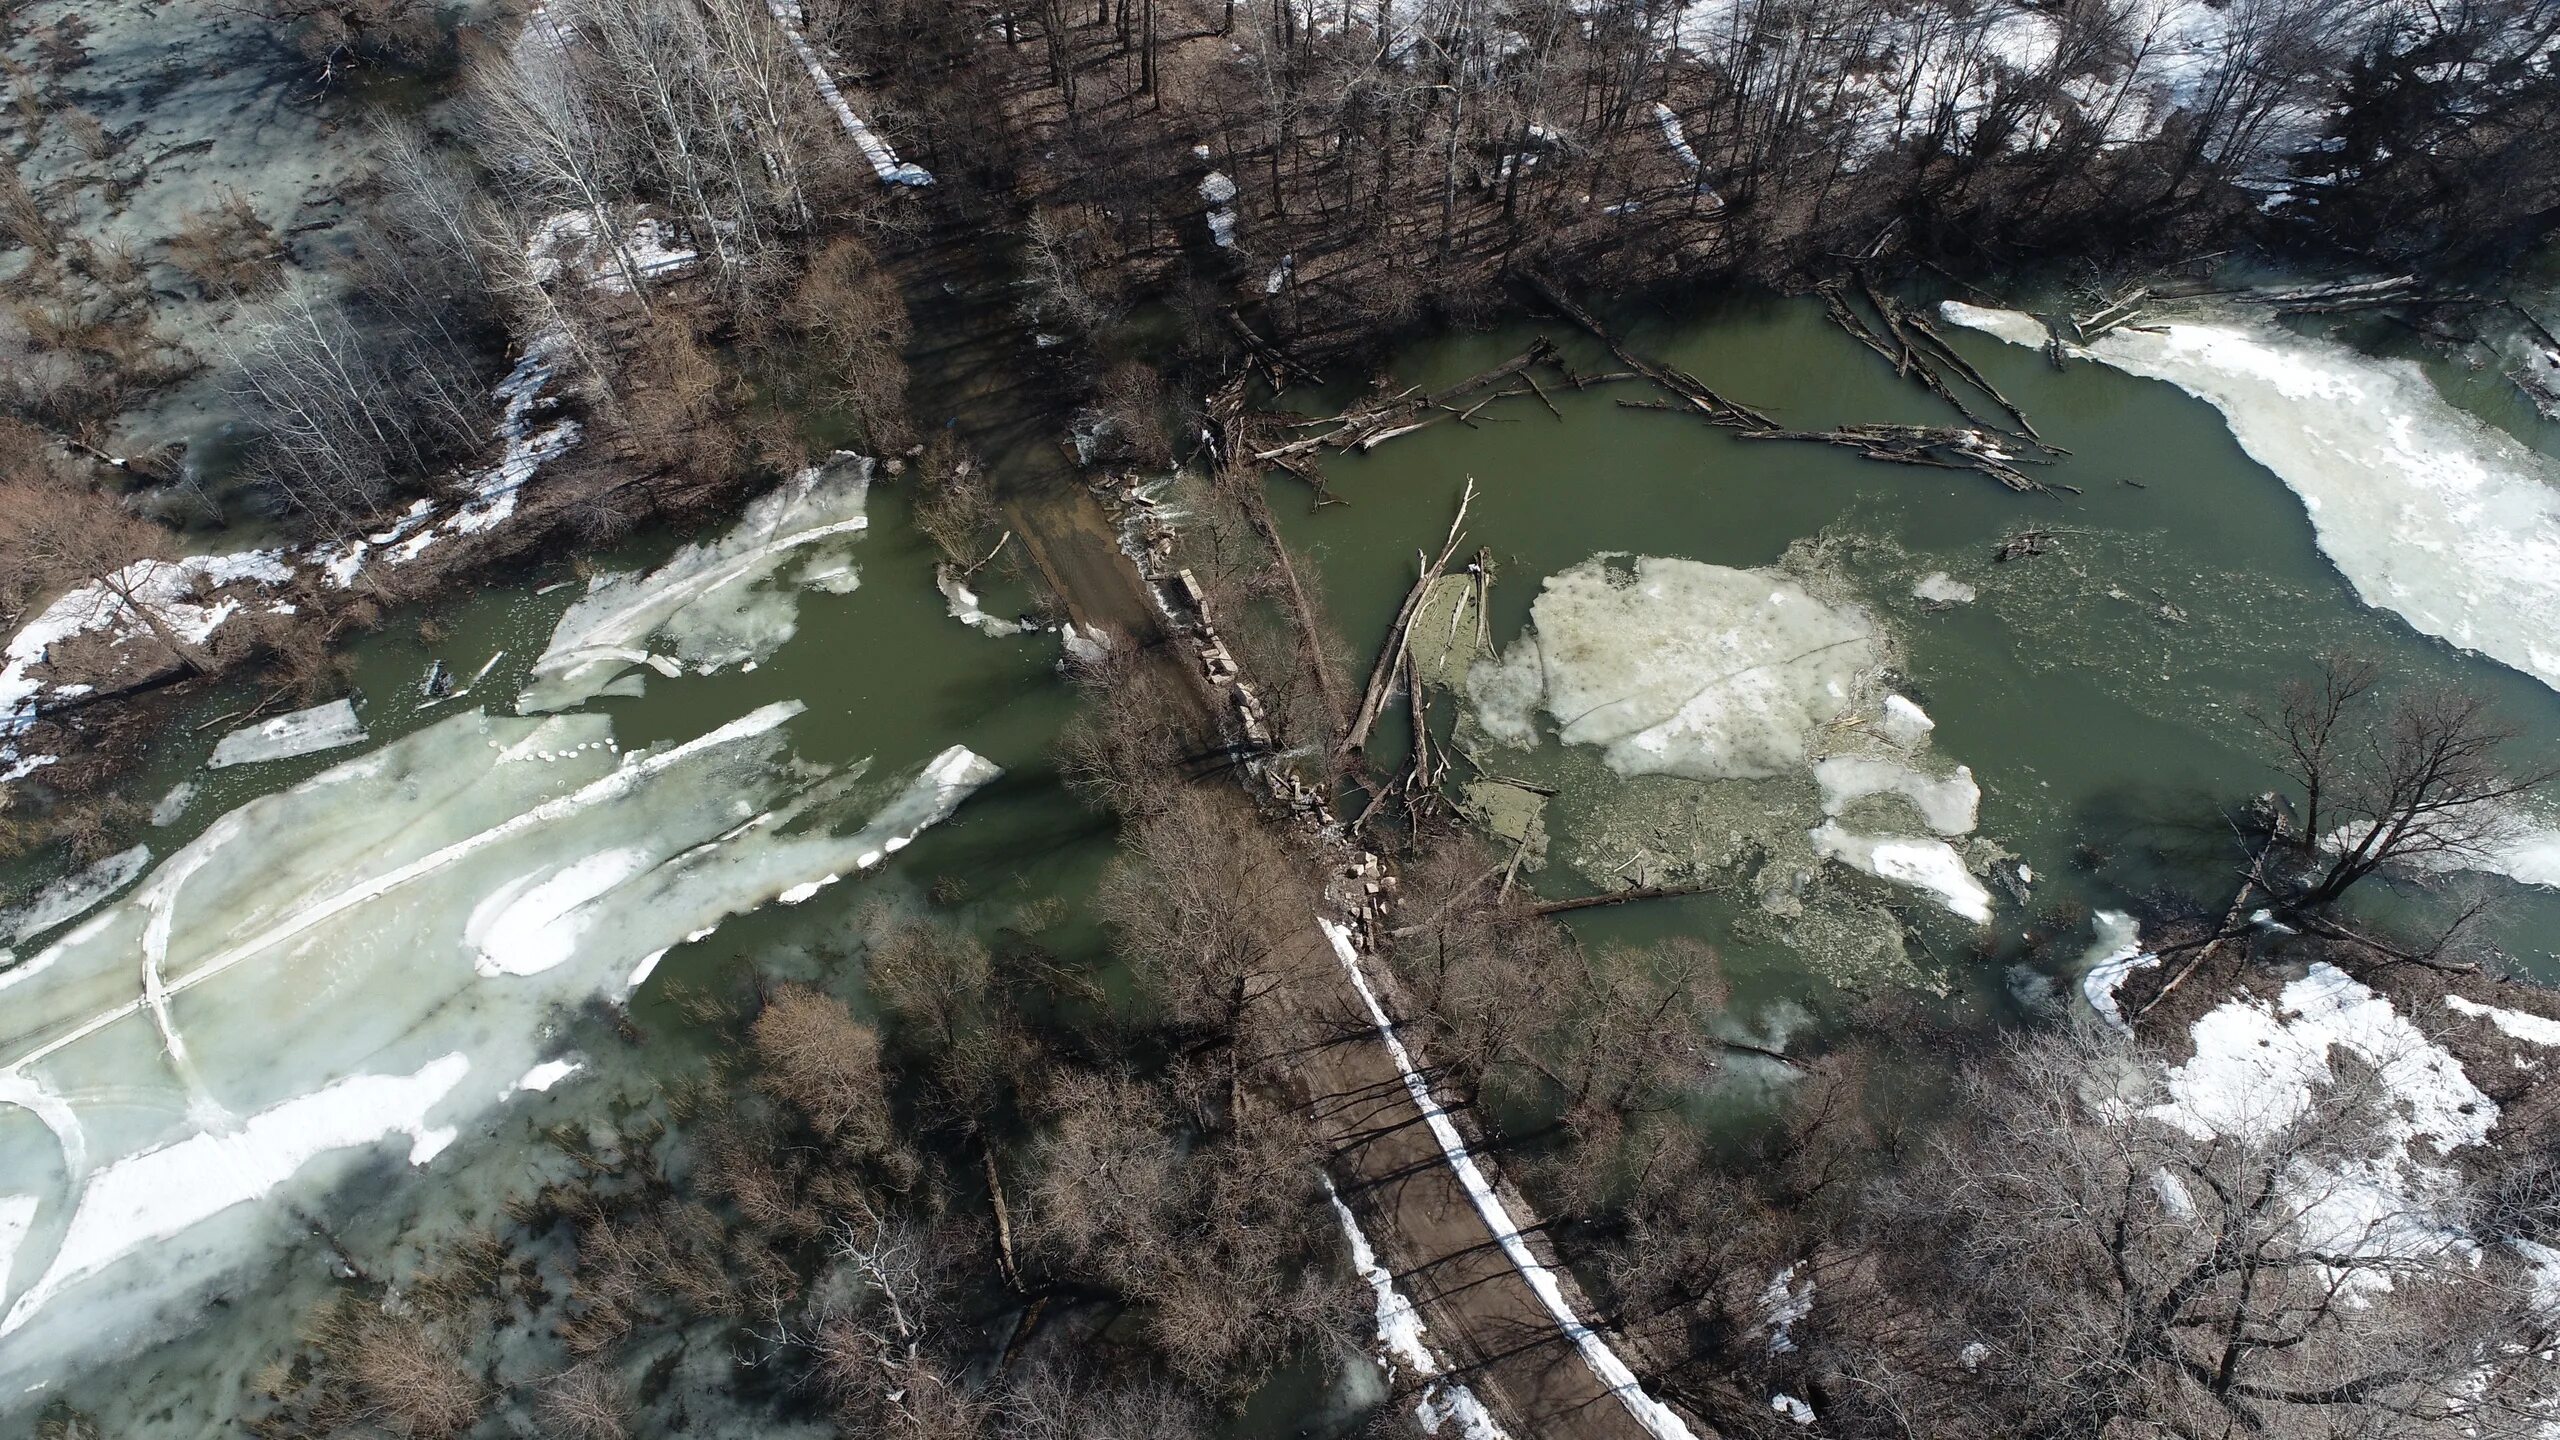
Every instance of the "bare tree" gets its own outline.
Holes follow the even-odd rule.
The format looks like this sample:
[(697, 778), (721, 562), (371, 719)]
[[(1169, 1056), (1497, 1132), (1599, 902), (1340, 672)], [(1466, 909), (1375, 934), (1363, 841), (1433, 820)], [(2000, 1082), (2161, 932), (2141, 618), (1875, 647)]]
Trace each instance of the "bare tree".
[(131, 618), (183, 669), (196, 673), (208, 672), (213, 662), (203, 647), (182, 635), (162, 612), (162, 588), (152, 583), (174, 547), (167, 531), (145, 520), (50, 459), (51, 441), (33, 428), (14, 422), (0, 422), (0, 558), (7, 559), (7, 582), (17, 603), (95, 583), (109, 609)]
[(234, 391), (261, 429), (258, 469), (311, 522), (330, 533), (345, 533), (365, 523), (401, 480), (422, 478), (478, 441), (485, 424), (486, 398), (449, 337), (412, 331), (391, 322), (361, 330), (336, 298), (322, 295), (315, 282), (296, 275), (273, 298), (243, 311), (220, 338)]
[(2035, 1435), (2522, 1436), (2553, 1414), (2550, 1378), (2503, 1362), (2511, 1347), (2547, 1345), (2510, 1256), (2484, 1256), (2452, 1222), (2466, 1211), (2455, 1176), (2435, 1169), (2404, 1181), (2400, 1140), (2370, 1072), (2343, 1071), (2296, 1114), (2267, 1116), (2233, 1133), (2206, 1133), (2154, 1115), (2160, 1062), (2122, 1039), (2093, 1030), (2020, 1042), (2003, 1061), (1976, 1074), (1958, 1121), (1881, 1196), (1869, 1227), (1884, 1286), (1840, 1296), (1801, 1335), (1815, 1367), (1832, 1366), (1833, 1424), (1917, 1416), (1923, 1433)]
[(2452, 687), (2405, 691), (2384, 699), (2377, 688), (2379, 672), (2370, 662), (2334, 657), (2323, 661), (2312, 678), (2289, 684), (2277, 708), (2258, 720), (2279, 748), (2275, 767), (2292, 782), (2301, 799), (2305, 832), (2297, 839), (2313, 858), (2316, 872), (2296, 899), (2305, 908), (2327, 907), (2363, 879), (2387, 867), (2451, 868), (2480, 860), (2508, 820), (2508, 807), (2560, 777), (2560, 764), (2514, 764), (2506, 753), (2517, 732), (2497, 717), (2484, 697)]
[(820, 1135), (852, 1148), (867, 1149), (886, 1142), (889, 1134), (886, 1087), (879, 1060), (879, 1041), (875, 1029), (856, 1020), (842, 1002), (809, 986), (788, 982), (775, 988), (749, 1029), (760, 1065), (759, 1083), (799, 1110)]

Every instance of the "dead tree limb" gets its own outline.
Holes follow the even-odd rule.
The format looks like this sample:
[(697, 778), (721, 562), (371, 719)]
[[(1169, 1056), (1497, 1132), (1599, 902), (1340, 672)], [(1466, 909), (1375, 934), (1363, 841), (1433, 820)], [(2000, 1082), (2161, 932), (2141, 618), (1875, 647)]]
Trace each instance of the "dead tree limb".
[(1461, 540), (1463, 519), (1476, 491), (1471, 476), (1466, 483), (1446, 544), (1435, 560), (1426, 563), (1398, 613), (1375, 664), (1360, 706), (1338, 753), (1346, 757), (1361, 751), (1393, 687), (1408, 645), (1410, 628), (1430, 589), (1447, 566)]
[(1600, 895), (1545, 902), (1532, 907), (1532, 914), (1546, 916), (1586, 909), (1605, 907), (1652, 899), (1685, 897), (1708, 893), (1710, 887), (1703, 885), (1674, 887), (1641, 886), (1610, 892)]
[(1704, 414), (1712, 423), (1745, 431), (1778, 429), (1776, 422), (1755, 409), (1726, 399), (1696, 378), (1679, 368), (1654, 362), (1632, 352), (1587, 311), (1568, 298), (1558, 286), (1537, 271), (1529, 271), (1525, 280), (1546, 303), (1600, 340), (1627, 367)]

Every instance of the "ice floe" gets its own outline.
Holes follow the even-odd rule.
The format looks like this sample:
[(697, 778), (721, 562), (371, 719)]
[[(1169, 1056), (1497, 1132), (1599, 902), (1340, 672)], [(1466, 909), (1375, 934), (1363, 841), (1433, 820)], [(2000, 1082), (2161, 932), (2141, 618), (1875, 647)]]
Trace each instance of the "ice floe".
[(1810, 736), (1847, 707), (1861, 675), (1879, 656), (1875, 630), (1863, 613), (1817, 599), (1786, 575), (1673, 558), (1639, 557), (1622, 567), (1601, 555), (1548, 578), (1531, 609), (1533, 629), (1499, 659), (1476, 665), (1466, 684), (1485, 731), (1509, 743), (1528, 743), (1540, 710), (1553, 719), (1562, 741), (1603, 747), (1608, 766), (1621, 775), (1657, 773), (1700, 779), (1751, 778), (1794, 772), (1808, 764)]
[(1855, 802), (1873, 796), (1896, 796), (1907, 802), (1931, 831), (1948, 836), (1968, 834), (1975, 828), (1981, 792), (1968, 767), (1959, 766), (1949, 775), (1935, 778), (1899, 760), (1853, 755), (1832, 755), (1815, 763), (1814, 772), (1825, 814), (1838, 818)]
[(527, 1070), (510, 1088), (510, 1092), (547, 1092), (560, 1082), (584, 1068), (583, 1062), (574, 1058), (561, 1058), (540, 1063)]
[[(97, 908), (139, 879), (153, 856), (148, 845), (135, 845), (43, 887), (19, 904), (0, 910), (0, 947), (21, 943), (60, 927)], [(0, 948), (0, 963), (6, 964), (7, 948)]]
[(792, 757), (784, 728), (801, 707), (781, 702), (683, 742), (625, 754), (603, 716), (498, 717), (463, 711), (225, 814), (116, 901), (89, 914), (0, 982), (0, 1212), (36, 1203), (14, 1266), (0, 1280), (0, 1392), (147, 1334), (156, 1315), (184, 1319), (189, 1296), (308, 1228), (302, 1210), (369, 1165), (424, 1162), (503, 1098), (568, 1073), (543, 1069), (552, 1018), (563, 1008), (624, 995), (649, 962), (749, 909), (878, 865), (999, 772), (956, 746), (876, 804), (859, 767), (828, 769)]
[(1911, 593), (1916, 598), (1929, 603), (1943, 605), (1955, 605), (1971, 603), (1978, 597), (1975, 586), (1955, 580), (1944, 571), (1933, 571), (1914, 583)]
[(1828, 820), (1809, 834), (1815, 853), (1879, 879), (1925, 893), (1958, 917), (1985, 924), (1991, 917), (1992, 895), (1968, 869), (1962, 856), (1944, 840), (1853, 833)]
[(1035, 627), (991, 614), (981, 608), (979, 596), (966, 584), (966, 578), (957, 566), (945, 561), (936, 564), (936, 586), (944, 596), (953, 618), (992, 637), (1000, 638), (1020, 635)]
[(873, 464), (867, 457), (841, 456), (828, 464), (803, 470), (751, 504), (729, 531), (712, 541), (686, 546), (653, 571), (600, 574), (557, 623), (545, 651), (536, 660), (519, 704), (528, 714), (579, 705), (632, 667), (663, 661), (662, 673), (705, 672), (771, 656), (796, 630), (799, 587), (846, 594), (858, 584), (849, 546), (868, 525), (864, 507)]
[(349, 699), (342, 698), (314, 707), (281, 715), (226, 733), (205, 765), (211, 769), (294, 758), (365, 742), (368, 736)]
[[(2319, 546), (2367, 604), (2392, 610), (2418, 629), (2560, 686), (2560, 465), (2447, 403), (2414, 363), (2376, 359), (2340, 344), (2295, 335), (2234, 312), (2210, 312), (2208, 319), (2114, 330), (2076, 352), (2127, 372), (2168, 382), (2221, 410), (2240, 446), (2297, 494), (2309, 515)], [(2023, 344), (2028, 317), (1951, 303), (1943, 309), (1950, 320)]]

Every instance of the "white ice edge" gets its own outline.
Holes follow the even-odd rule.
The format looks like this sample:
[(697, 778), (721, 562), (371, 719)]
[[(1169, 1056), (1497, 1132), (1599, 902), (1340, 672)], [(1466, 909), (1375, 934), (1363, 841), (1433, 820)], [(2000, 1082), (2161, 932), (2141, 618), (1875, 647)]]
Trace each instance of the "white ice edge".
[(1406, 1087), (1485, 1224), (1566, 1337), (1574, 1343), (1585, 1362), (1621, 1402), (1633, 1419), (1657, 1440), (1695, 1440), (1693, 1433), (1675, 1413), (1645, 1392), (1629, 1367), (1603, 1339), (1575, 1315), (1556, 1276), (1534, 1254), (1428, 1085), (1418, 1073), (1366, 977), (1347, 928), (1324, 916), (1316, 918), (1370, 1013), (1375, 1028), (1401, 1072)]
[[(2308, 515), (2318, 547), (2365, 605), (2391, 611), (2419, 631), (2560, 686), (2560, 485), (2560, 466), (2449, 403), (2417, 366), (2283, 331), (2235, 311), (2214, 311), (2203, 319), (2111, 331), (2069, 353), (2173, 386), (2218, 410), (2241, 449), (2294, 493)], [(1945, 319), (2015, 344), (2042, 346), (2045, 329), (2030, 316), (1950, 301), (1940, 307)]]
[(2136, 923), (2125, 911), (2099, 910), (2093, 918), (2094, 939), (2083, 958), (2082, 993), (2093, 1011), (2119, 1032), (2130, 1033), (2130, 1027), (2120, 1011), (2116, 995), (2123, 982), (2135, 972), (2158, 966), (2161, 960), (2143, 949)]
[(354, 1074), (245, 1118), (223, 1133), (206, 1132), (119, 1159), (87, 1177), (67, 1230), (45, 1275), (21, 1295), (0, 1324), (0, 1337), (14, 1332), (65, 1286), (128, 1255), (140, 1243), (172, 1236), (224, 1211), (266, 1195), (321, 1153), (375, 1143), (395, 1133), (411, 1137), (410, 1164), (423, 1166), (457, 1137), (454, 1129), (428, 1126), (425, 1114), (457, 1086), (470, 1068), (468, 1057), (452, 1052), (407, 1075)]
[[(215, 978), (242, 962), (361, 904), (366, 904), (516, 833), (543, 825), (558, 817), (627, 794), (650, 777), (701, 752), (770, 731), (803, 711), (801, 701), (774, 702), (694, 739), (633, 761), (565, 796), (548, 801), (359, 885), (337, 892), (215, 952), (165, 988), (165, 994), (179, 994)], [(150, 1002), (145, 996), (110, 1007), (32, 1049), (0, 1063), (0, 1079), (14, 1075), (140, 1011)], [(164, 911), (144, 937), (146, 974), (155, 974), (167, 945)], [(0, 976), (0, 988), (21, 973)]]
[(862, 152), (883, 184), (895, 186), (924, 187), (934, 183), (934, 177), (923, 168), (902, 160), (852, 109), (831, 74), (801, 33), (795, 8), (781, 0), (771, 0), (769, 8), (786, 40), (810, 76), (821, 97)]
[(1373, 1291), (1378, 1339), (1382, 1347), (1381, 1359), (1425, 1381), (1415, 1406), (1416, 1419), (1426, 1435), (1436, 1435), (1447, 1421), (1457, 1419), (1464, 1440), (1510, 1440), (1468, 1386), (1439, 1380), (1443, 1368), (1422, 1339), (1427, 1329), (1409, 1298), (1396, 1289), (1391, 1273), (1380, 1263), (1374, 1249), (1328, 1176), (1321, 1178), (1352, 1253), (1354, 1268)]

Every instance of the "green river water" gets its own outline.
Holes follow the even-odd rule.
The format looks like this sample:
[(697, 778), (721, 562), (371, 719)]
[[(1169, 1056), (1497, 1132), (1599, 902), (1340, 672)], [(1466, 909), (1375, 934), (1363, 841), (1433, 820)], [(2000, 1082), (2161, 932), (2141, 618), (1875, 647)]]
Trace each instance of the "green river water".
[[(1934, 716), (1936, 755), (1971, 767), (1983, 790), (1979, 828), (2036, 873), (2028, 905), (2003, 900), (1986, 933), (1912, 902), (1913, 972), (1977, 1017), (2009, 1014), (2019, 992), (2012, 968), (2067, 974), (2089, 939), (2088, 910), (2132, 905), (2165, 888), (2203, 896), (2228, 889), (2236, 852), (2224, 811), (2271, 783), (2244, 709), (2326, 649), (2380, 657), (2403, 683), (2485, 689), (2541, 753), (2560, 749), (2560, 698), (2531, 678), (2446, 646), (2362, 604), (2316, 546), (2301, 500), (2240, 450), (2217, 411), (2164, 385), (2083, 363), (2056, 373), (2032, 352), (1961, 332), (1954, 339), (2072, 457), (2042, 474), (2085, 493), (2023, 497), (1974, 474), (1880, 465), (1825, 446), (1747, 442), (1682, 416), (1619, 407), (1636, 386), (1553, 393), (1564, 418), (1519, 399), (1326, 467), (1343, 505), (1314, 510), (1298, 481), (1275, 478), (1270, 492), (1288, 537), (1314, 557), (1334, 620), (1367, 658), (1412, 581), (1415, 549), (1438, 546), (1464, 480), (1480, 488), (1466, 528), (1495, 558), (1491, 632), (1498, 647), (1520, 632), (1541, 579), (1605, 551), (1762, 567), (1818, 535), (1849, 593), (1899, 641), (1903, 690)], [(617, 1043), (593, 1013), (555, 1022), (592, 1062), (589, 1076), (495, 1112), (434, 1166), (368, 1166), (318, 1202), (351, 1250), (388, 1256), (403, 1229), (466, 1223), (541, 1172), (540, 1127), (592, 1123), (640, 1103), (658, 1069), (691, 1062), (687, 1023), (666, 998), (674, 982), (723, 989), (747, 967), (844, 975), (855, 913), (876, 900), (915, 905), (938, 877), (957, 880), (961, 915), (989, 930), (1035, 924), (1049, 949), (1095, 961), (1105, 943), (1082, 904), (1110, 856), (1111, 830), (1058, 787), (1049, 746), (1072, 707), (1053, 634), (990, 639), (948, 616), (898, 481), (874, 484), (853, 594), (801, 596), (795, 637), (751, 671), (650, 680), (646, 698), (595, 701), (625, 748), (693, 738), (770, 700), (806, 702), (787, 730), (793, 751), (819, 764), (872, 758), (867, 786), (884, 793), (947, 745), (966, 744), (1006, 771), (875, 875), (733, 921), (670, 954), (630, 1004), (649, 1045)], [(1833, 329), (1812, 302), (1739, 299), (1678, 319), (1629, 319), (1629, 341), (1794, 426), (1947, 419), (1937, 404)], [(64, 1376), (48, 1393), (188, 1434), (186, 1395), (217, 1395), (272, 1355), (282, 1315), (328, 1282), (308, 1227), (281, 1215), (243, 1242), (269, 1247), (234, 1289), (236, 1320), (147, 1348), (112, 1375)], [(403, 619), (357, 646), (355, 682), (374, 745), (452, 713), (419, 707), (415, 685), (432, 654), (466, 678), (496, 651), (506, 655), (469, 700), (504, 714), (553, 623), (580, 591), (565, 567), (443, 607), (432, 648)], [(1752, 920), (1746, 901), (1716, 895), (1591, 912), (1575, 924), (1595, 944), (1696, 932), (1720, 945), (1735, 983), (1736, 1033), (1784, 1033), (1835, 1006), (1841, 977)], [(1418, 345), (1390, 367), (1400, 381), (1429, 384), (1473, 373), (1546, 332), (1583, 372), (1615, 368), (1597, 348), (1555, 327), (1521, 325)], [(341, 752), (209, 774), (179, 821), (141, 835), (164, 857), (228, 809), (343, 762)], [(2526, 971), (2560, 977), (2560, 892), (2509, 885), (2490, 934)], [(225, 726), (177, 727), (129, 791), (147, 805), (194, 772)], [(1284, 1434), (1321, 1402), (1313, 1370), (1277, 1387), (1246, 1428)], [(1551, 739), (1511, 761), (1519, 773), (1571, 778), (1590, 770)], [(1977, 589), (1974, 603), (1932, 609), (1911, 596), (1913, 582), (1937, 570)], [(2052, 554), (1997, 565), (1999, 542), (2031, 526), (2058, 532)], [(1554, 807), (1559, 857), (1596, 817), (1566, 794)], [(595, 560), (604, 569), (651, 564), (676, 542), (659, 536)], [(2450, 374), (2448, 391), (2484, 410), (2505, 405), (2493, 385)], [(242, 708), (255, 694), (238, 686), (200, 704), (197, 724)], [(1559, 896), (1586, 889), (1559, 858), (1534, 883)], [(2390, 895), (2382, 902), (2422, 921), (2432, 902)], [(986, 608), (1005, 614), (1025, 600), (997, 584)], [(2547, 446), (2521, 412), (2491, 417)], [(1376, 751), (1392, 757), (1405, 742), (1390, 725)]]

